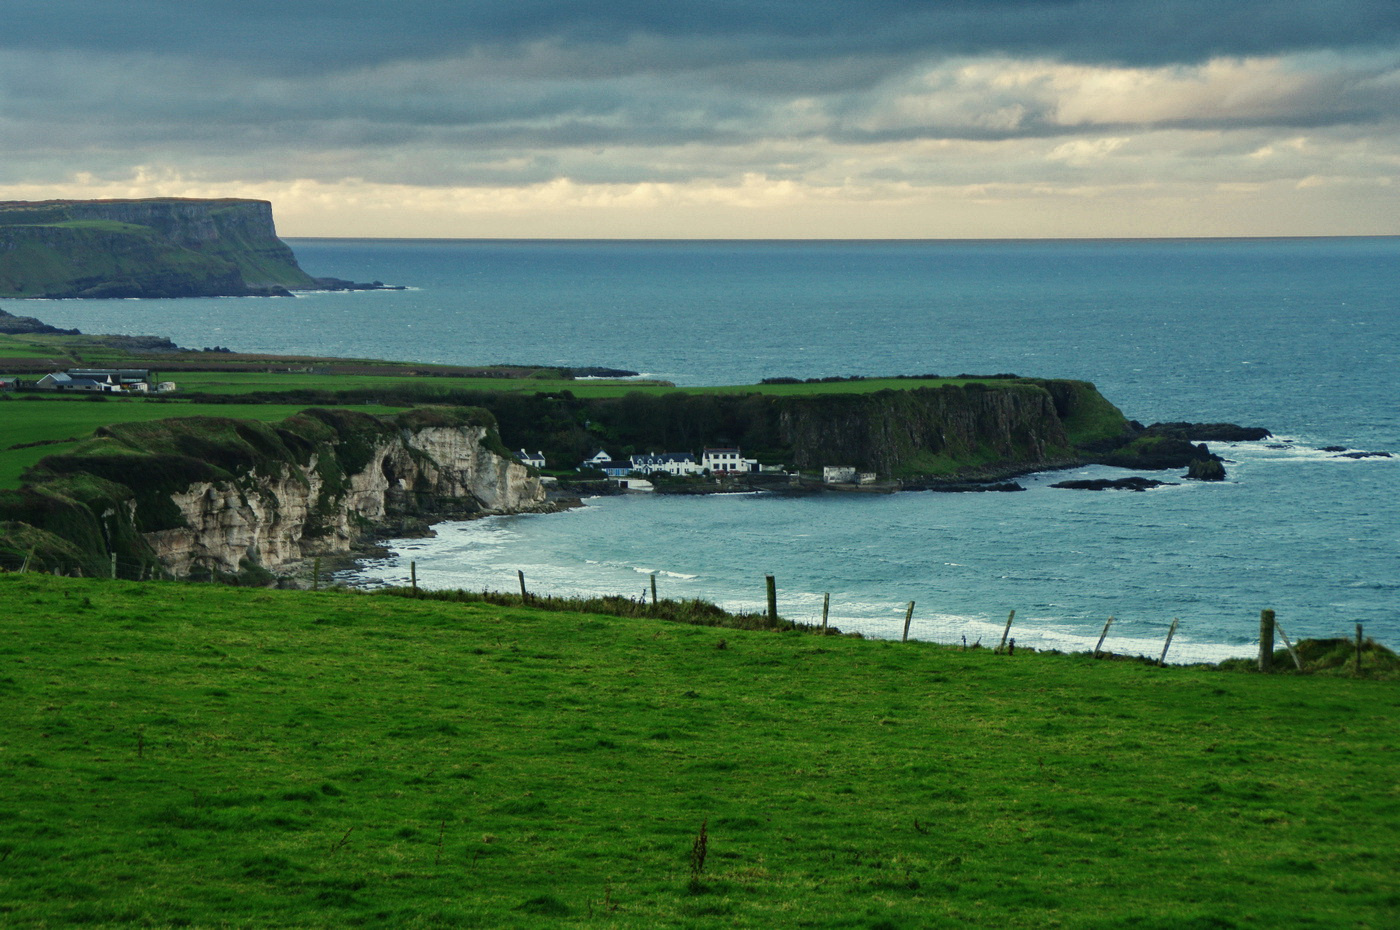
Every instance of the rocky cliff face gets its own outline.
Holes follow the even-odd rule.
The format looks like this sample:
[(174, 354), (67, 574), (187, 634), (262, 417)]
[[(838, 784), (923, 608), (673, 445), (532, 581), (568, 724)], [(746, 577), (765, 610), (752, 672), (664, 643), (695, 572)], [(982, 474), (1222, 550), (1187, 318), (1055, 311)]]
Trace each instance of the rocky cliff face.
[(363, 470), (342, 476), (335, 491), (329, 490), (318, 455), (303, 466), (285, 465), (275, 474), (211, 482), (201, 480), (170, 496), (185, 525), (143, 534), (160, 564), (179, 577), (197, 570), (235, 573), (250, 563), (275, 573), (290, 571), (310, 556), (348, 553), (372, 531), (407, 515), (435, 514), (465, 516), (526, 512), (543, 508), (545, 499), (540, 481), (519, 464), (485, 448), (486, 428), (438, 427), (403, 431), (374, 445)]
[(277, 237), (270, 204), (264, 201), (159, 199), (123, 201), (0, 202), (0, 295), (23, 297), (139, 297), (240, 296), (286, 292), (288, 288), (313, 288), (316, 282), (299, 267), (290, 248)]
[(308, 557), (349, 552), (379, 530), (421, 527), (428, 519), (537, 511), (549, 508), (539, 480), (501, 447), (488, 413), (464, 408), (413, 411), (388, 419), (343, 411), (309, 411), (276, 425), (209, 418), (188, 418), (107, 428), (74, 453), (47, 458), (28, 476), (30, 484), (20, 492), (0, 492), (0, 522), (7, 537), (23, 537), (49, 569), (105, 572), (114, 553), (121, 576), (138, 577), (159, 570), (178, 576), (292, 571)]
[(833, 462), (889, 475), (924, 470), (935, 474), (983, 464), (1049, 464), (1073, 457), (1073, 449), (1050, 393), (1040, 389), (976, 390), (949, 388), (868, 395), (834, 395), (810, 399), (789, 399), (781, 408), (779, 423), (781, 441), (793, 450), (794, 464), (801, 469), (818, 469)]

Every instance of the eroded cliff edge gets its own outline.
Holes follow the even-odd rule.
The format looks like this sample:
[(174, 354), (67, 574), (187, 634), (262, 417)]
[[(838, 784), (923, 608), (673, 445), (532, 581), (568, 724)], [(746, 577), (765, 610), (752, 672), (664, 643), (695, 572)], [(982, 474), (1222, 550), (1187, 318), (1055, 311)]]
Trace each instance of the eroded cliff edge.
[(293, 571), (308, 557), (349, 553), (379, 531), (417, 531), (428, 519), (549, 510), (540, 481), (505, 450), (488, 412), (467, 408), (423, 408), (386, 418), (341, 410), (309, 410), (276, 424), (217, 418), (189, 418), (106, 427), (74, 452), (44, 459), (26, 477), (26, 487), (0, 494), (0, 533), (11, 560), (22, 550), (33, 568), (107, 575), (115, 558), (118, 576), (136, 578), (170, 574), (180, 577), (240, 577), (257, 582)]
[(143, 200), (0, 202), (0, 296), (27, 298), (168, 297), (273, 295), (318, 287), (318, 282), (300, 268), (290, 248), (277, 237), (270, 202), (244, 199), (201, 200), (168, 198)]

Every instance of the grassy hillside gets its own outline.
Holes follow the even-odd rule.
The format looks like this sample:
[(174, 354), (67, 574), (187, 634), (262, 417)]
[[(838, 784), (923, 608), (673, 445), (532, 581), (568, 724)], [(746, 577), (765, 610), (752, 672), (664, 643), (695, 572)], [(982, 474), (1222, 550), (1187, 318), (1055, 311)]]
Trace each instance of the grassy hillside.
[(0, 629), (0, 922), (7, 926), (784, 927), (1389, 927), (1400, 910), (1400, 881), (1392, 851), (1400, 820), (1394, 724), (1400, 698), (1393, 682), (1272, 676), (1035, 655), (996, 656), (923, 645), (680, 626), (653, 621), (331, 592), (283, 592), (0, 575), (6, 618)]
[[(241, 418), (274, 423), (306, 408), (306, 404), (203, 404), (131, 399), (93, 401), (88, 397), (64, 397), (26, 394), (24, 400), (12, 400), (0, 394), (0, 489), (18, 487), (21, 474), (45, 456), (70, 451), (99, 427), (122, 423), (144, 422), (175, 417), (215, 416)], [(397, 408), (363, 404), (354, 409), (375, 414), (394, 412)]]

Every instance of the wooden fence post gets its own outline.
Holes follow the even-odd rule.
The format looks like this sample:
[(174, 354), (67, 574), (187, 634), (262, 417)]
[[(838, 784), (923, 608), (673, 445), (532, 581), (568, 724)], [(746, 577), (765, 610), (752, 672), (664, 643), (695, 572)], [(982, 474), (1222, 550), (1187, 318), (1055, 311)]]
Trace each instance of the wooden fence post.
[(1355, 673), (1359, 676), (1362, 672), (1363, 633), (1363, 625), (1360, 623), (1356, 623), (1356, 644), (1355, 667)]
[(1282, 626), (1276, 623), (1275, 626), (1296, 666), (1298, 671), (1303, 671), (1303, 663), (1294, 648)]
[(1178, 618), (1174, 618), (1170, 626), (1166, 640), (1162, 653), (1157, 663), (1159, 667), (1164, 665), (1166, 656), (1175, 633), (1179, 622)]
[(410, 578), (412, 591), (416, 594), (418, 590), (416, 570), (416, 561), (410, 561)]
[(658, 600), (657, 593), (657, 587), (656, 574), (651, 572), (650, 581), (651, 605), (653, 609), (656, 608)]
[(828, 620), (830, 596), (829, 592), (824, 595), (822, 614), (822, 629), (824, 635), (827, 632), (828, 628)]
[(1005, 647), (1009, 633), (1016, 612), (1014, 609), (1010, 611), (1003, 633), (1001, 640), (995, 652), (1001, 652)]
[(110, 578), (114, 580), (117, 578), (117, 554), (113, 551), (110, 555)]
[(528, 602), (528, 594), (523, 570), (517, 570), (522, 603)]
[(1260, 632), (1258, 662), (1258, 671), (1267, 673), (1272, 670), (1273, 660), (1275, 621), (1275, 611), (1269, 609), (1261, 610), (1260, 619)]
[(915, 602), (911, 600), (908, 604), (904, 625), (903, 632), (902, 642), (907, 642), (913, 611), (915, 606)]
[(775, 576), (771, 575), (766, 575), (767, 610), (769, 623), (775, 627), (778, 622), (776, 587)]
[(1097, 643), (1093, 654), (1094, 658), (1098, 658), (1101, 652), (1101, 648), (1111, 625), (1114, 621), (1114, 617), (1110, 616), (1106, 622)]

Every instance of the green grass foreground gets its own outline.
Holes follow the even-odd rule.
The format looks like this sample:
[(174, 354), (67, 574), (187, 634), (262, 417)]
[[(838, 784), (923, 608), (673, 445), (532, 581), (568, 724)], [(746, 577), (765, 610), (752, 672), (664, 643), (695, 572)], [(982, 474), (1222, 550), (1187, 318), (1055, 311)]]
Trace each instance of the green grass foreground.
[[(1394, 842), (1400, 831), (1395, 684), (1358, 679), (1275, 676), (957, 649), (339, 592), (254, 591), (184, 584), (106, 582), (0, 574), (0, 923), (8, 927), (118, 926), (299, 927), (1390, 927), (1400, 910)], [(694, 860), (704, 825), (703, 869)]]

